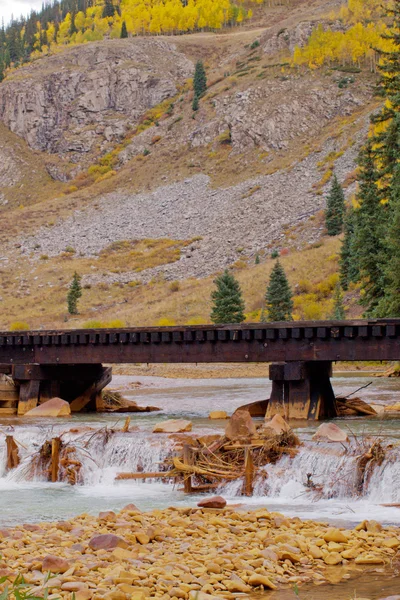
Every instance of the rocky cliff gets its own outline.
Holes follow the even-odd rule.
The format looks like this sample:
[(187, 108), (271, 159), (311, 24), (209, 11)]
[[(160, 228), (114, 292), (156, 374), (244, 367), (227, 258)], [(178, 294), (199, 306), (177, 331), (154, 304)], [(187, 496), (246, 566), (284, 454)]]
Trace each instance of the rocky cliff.
[(116, 40), (75, 47), (57, 55), (41, 59), (30, 65), (20, 69), (0, 86), (0, 120), (13, 132), (25, 139), (31, 148), (64, 156), (73, 162), (79, 162), (84, 155), (102, 147), (105, 142), (114, 142), (122, 138), (127, 131), (134, 126), (144, 112), (177, 92), (177, 88), (193, 71), (193, 64), (169, 42), (152, 39), (135, 39), (131, 40)]

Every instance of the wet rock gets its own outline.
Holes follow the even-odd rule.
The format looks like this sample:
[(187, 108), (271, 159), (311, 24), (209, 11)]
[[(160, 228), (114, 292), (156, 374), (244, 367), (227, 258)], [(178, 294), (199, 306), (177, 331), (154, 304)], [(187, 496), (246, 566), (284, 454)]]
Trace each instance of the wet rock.
[(47, 573), (45, 572), (56, 573), (64, 573), (69, 570), (69, 565), (68, 561), (64, 559), (57, 556), (52, 555), (48, 555), (43, 558), (42, 565), (42, 572)]
[(266, 420), (262, 427), (262, 434), (264, 438), (268, 434), (272, 437), (290, 431), (290, 427), (286, 422), (281, 415), (277, 414), (270, 419), (266, 419)]
[(24, 416), (27, 417), (61, 417), (70, 416), (71, 414), (70, 404), (60, 398), (55, 397), (32, 409), (27, 412)]
[(348, 441), (348, 437), (346, 433), (336, 425), (333, 423), (322, 423), (318, 428), (312, 439), (315, 440), (327, 441), (336, 442), (344, 442)]
[(227, 413), (224, 411), (211, 411), (209, 414), (209, 418), (212, 419), (227, 419), (228, 417)]
[(262, 586), (269, 589), (276, 590), (277, 586), (267, 577), (263, 575), (259, 574), (254, 574), (249, 577), (248, 581), (249, 585), (254, 586)]
[(135, 504), (131, 503), (127, 505), (121, 510), (121, 512), (128, 511), (132, 511), (141, 512), (140, 510)]
[(225, 435), (228, 439), (232, 440), (236, 440), (242, 438), (246, 438), (251, 437), (256, 435), (256, 428), (254, 423), (248, 411), (242, 410), (238, 410), (233, 414), (228, 423), (225, 429)]
[(85, 583), (76, 581), (68, 582), (66, 582), (61, 585), (61, 589), (67, 591), (71, 592), (75, 592), (88, 589), (88, 587)]
[(347, 537), (338, 529), (334, 528), (329, 528), (328, 530), (323, 537), (323, 538), (326, 542), (347, 543), (348, 541)]
[(225, 507), (227, 503), (226, 502), (226, 501), (223, 497), (219, 496), (213, 496), (215, 497), (208, 498), (201, 501), (197, 503), (197, 506), (204, 508), (216, 508), (221, 509)]
[(175, 433), (190, 432), (192, 429), (192, 425), (191, 421), (186, 420), (182, 419), (175, 419), (177, 420), (170, 419), (170, 420), (163, 422), (157, 424), (153, 429), (153, 433)]
[(91, 538), (89, 542), (89, 547), (93, 550), (112, 550), (116, 548), (116, 547), (127, 548), (128, 544), (120, 537), (114, 534), (99, 534)]

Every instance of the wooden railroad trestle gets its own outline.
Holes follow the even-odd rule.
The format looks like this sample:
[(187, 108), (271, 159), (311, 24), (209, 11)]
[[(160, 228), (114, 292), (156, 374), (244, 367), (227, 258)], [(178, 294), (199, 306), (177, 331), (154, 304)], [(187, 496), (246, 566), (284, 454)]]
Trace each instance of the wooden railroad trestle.
[(56, 394), (73, 403), (76, 409), (94, 409), (96, 396), (111, 379), (111, 370), (101, 364), (142, 363), (227, 363), (263, 362), (274, 363), (269, 367), (273, 387), (268, 413), (279, 412), (287, 417), (308, 418), (316, 419), (334, 416), (336, 412), (333, 392), (330, 383), (331, 365), (333, 361), (361, 361), (400, 360), (400, 319), (381, 320), (329, 321), (226, 325), (202, 325), (189, 327), (104, 329), (92, 330), (67, 330), (8, 332), (0, 333), (0, 372), (10, 374), (19, 387), (18, 415)]

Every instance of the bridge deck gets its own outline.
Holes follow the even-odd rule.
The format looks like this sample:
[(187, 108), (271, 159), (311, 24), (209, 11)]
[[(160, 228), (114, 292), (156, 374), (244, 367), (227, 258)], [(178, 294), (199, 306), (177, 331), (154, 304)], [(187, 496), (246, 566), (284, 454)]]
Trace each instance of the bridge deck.
[(139, 328), (0, 332), (0, 364), (42, 364), (136, 363), (255, 362), (311, 361), (338, 361), (400, 360), (400, 319), (370, 320), (264, 323), (233, 325), (218, 325), (180, 326), (164, 328)]

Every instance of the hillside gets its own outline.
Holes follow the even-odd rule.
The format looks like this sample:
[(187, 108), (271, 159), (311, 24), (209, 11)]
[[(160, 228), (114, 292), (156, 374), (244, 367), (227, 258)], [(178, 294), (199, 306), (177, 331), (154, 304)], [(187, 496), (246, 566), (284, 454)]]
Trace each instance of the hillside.
[[(327, 23), (327, 12), (338, 10), (340, 2), (302, 1), (279, 7), (260, 6), (255, 24), (221, 34), (207, 33), (108, 40), (74, 46), (14, 70), (0, 85), (0, 208), (3, 222), (0, 276), (1, 300), (0, 327), (6, 328), (16, 321), (25, 321), (32, 327), (75, 326), (92, 319), (102, 321), (123, 320), (127, 325), (207, 321), (213, 276), (227, 266), (232, 266), (243, 288), (248, 319), (258, 319), (268, 276), (272, 266), (271, 251), (278, 249), (295, 293), (296, 318), (322, 318), (330, 315), (340, 239), (325, 237), (322, 211), (331, 175), (334, 169), (349, 199), (354, 192), (355, 157), (367, 131), (369, 114), (379, 104), (374, 95), (375, 75), (363, 64), (351, 73), (326, 66), (315, 70), (289, 67), (295, 46), (304, 47), (318, 23)], [(65, 297), (74, 270), (83, 276), (84, 292), (77, 317), (67, 319)], [(209, 86), (197, 112), (193, 112), (191, 79), (197, 59), (204, 60)], [(346, 301), (349, 316), (357, 316), (356, 290), (349, 291)]]

